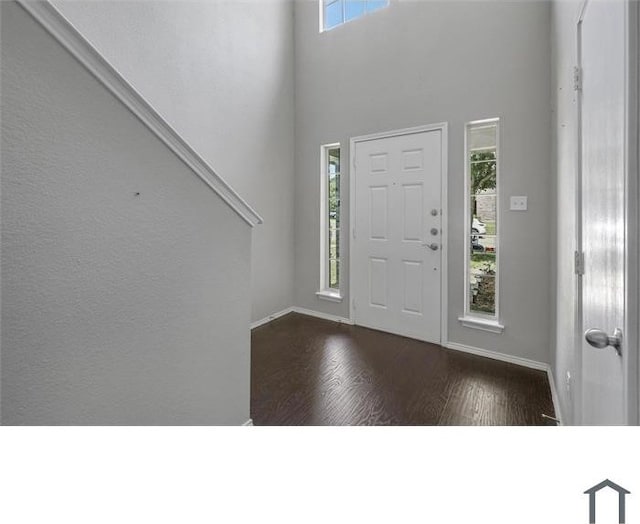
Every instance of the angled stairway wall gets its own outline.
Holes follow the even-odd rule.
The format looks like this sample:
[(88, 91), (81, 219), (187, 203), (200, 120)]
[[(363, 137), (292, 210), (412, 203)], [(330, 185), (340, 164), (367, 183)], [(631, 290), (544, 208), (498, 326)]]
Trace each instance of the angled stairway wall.
[(264, 218), (264, 224), (254, 230), (252, 242), (252, 317), (254, 321), (293, 305), (294, 152), (293, 7), (289, 0), (250, 1), (222, 0), (187, 2), (159, 1), (146, 2), (134, 1), (102, 2), (53, 0), (53, 4), (140, 93)]
[(251, 227), (52, 37), (16, 3), (2, 1), (2, 266), (2, 424), (241, 424), (249, 419), (249, 352)]

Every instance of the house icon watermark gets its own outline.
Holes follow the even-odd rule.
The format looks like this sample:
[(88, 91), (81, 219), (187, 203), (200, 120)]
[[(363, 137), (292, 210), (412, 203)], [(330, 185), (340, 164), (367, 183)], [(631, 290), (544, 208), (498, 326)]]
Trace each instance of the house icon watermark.
[(596, 524), (596, 498), (597, 492), (606, 487), (608, 487), (619, 493), (618, 494), (618, 500), (619, 524), (625, 524), (625, 497), (631, 492), (608, 479), (605, 480), (583, 492), (589, 495), (589, 524)]

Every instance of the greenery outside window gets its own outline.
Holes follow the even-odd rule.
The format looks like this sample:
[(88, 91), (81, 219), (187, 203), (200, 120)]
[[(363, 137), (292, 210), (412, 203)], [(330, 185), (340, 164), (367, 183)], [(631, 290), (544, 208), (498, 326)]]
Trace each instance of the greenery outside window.
[(321, 272), (319, 297), (331, 300), (341, 300), (340, 289), (341, 265), (340, 233), (341, 229), (340, 204), (340, 192), (341, 158), (340, 144), (329, 144), (322, 147), (321, 190)]
[(498, 203), (499, 157), (499, 118), (467, 123), (465, 130), (465, 191), (466, 195), (465, 218), (465, 308), (464, 317), (460, 319), (466, 326), (465, 320), (472, 318), (480, 319), (479, 326), (468, 325), (468, 327), (480, 327), (484, 320), (490, 331), (501, 332), (502, 326), (498, 324), (499, 314), (499, 220)]

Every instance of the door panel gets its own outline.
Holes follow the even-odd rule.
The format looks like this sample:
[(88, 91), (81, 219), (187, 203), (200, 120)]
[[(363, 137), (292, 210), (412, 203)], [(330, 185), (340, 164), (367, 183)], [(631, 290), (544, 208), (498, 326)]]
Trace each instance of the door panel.
[(388, 298), (387, 275), (388, 271), (386, 259), (370, 257), (369, 269), (369, 305), (376, 307), (386, 308), (388, 303)]
[(422, 294), (423, 286), (423, 265), (422, 261), (411, 261), (403, 260), (404, 270), (404, 291), (403, 312), (418, 314), (422, 314), (422, 310), (423, 298)]
[(420, 241), (422, 236), (421, 232), (424, 224), (423, 193), (422, 184), (403, 184), (404, 196), (403, 207), (404, 211), (403, 241)]
[(388, 186), (375, 186), (369, 188), (370, 194), (370, 240), (387, 240), (388, 218)]
[[(441, 206), (442, 130), (434, 130), (359, 142), (355, 146), (355, 168), (353, 174), (355, 182), (354, 210), (355, 238), (353, 242), (352, 280), (355, 303), (354, 319), (357, 324), (440, 344), (441, 300), (440, 278), (441, 266)], [(427, 246), (432, 243), (437, 246), (435, 251)]]
[[(581, 65), (583, 81), (581, 95), (582, 235), (582, 248), (585, 259), (585, 270), (582, 279), (582, 331), (596, 327), (611, 335), (616, 328), (625, 328), (625, 99), (625, 62), (626, 8), (624, 0), (592, 0), (586, 6), (580, 28)], [(624, 424), (626, 420), (625, 382), (626, 378), (625, 366), (626, 360), (611, 347), (597, 349), (582, 340), (582, 423), (587, 425), (606, 424)], [(627, 348), (623, 345), (623, 355)]]

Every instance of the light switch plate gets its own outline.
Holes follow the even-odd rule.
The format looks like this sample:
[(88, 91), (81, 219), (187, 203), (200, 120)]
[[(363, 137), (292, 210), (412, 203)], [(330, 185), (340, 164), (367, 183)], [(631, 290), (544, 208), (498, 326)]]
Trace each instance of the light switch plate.
[(510, 210), (515, 211), (526, 211), (528, 204), (527, 200), (527, 196), (510, 196)]

